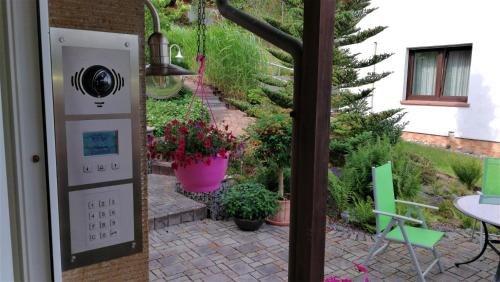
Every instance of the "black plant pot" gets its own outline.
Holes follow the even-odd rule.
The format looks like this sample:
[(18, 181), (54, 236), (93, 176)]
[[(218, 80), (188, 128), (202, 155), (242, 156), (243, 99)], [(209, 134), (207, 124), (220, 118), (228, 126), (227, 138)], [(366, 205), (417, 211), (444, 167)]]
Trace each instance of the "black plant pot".
[(234, 221), (239, 228), (240, 229), (244, 231), (255, 231), (259, 229), (262, 225), (264, 221), (265, 220), (250, 220), (234, 218)]

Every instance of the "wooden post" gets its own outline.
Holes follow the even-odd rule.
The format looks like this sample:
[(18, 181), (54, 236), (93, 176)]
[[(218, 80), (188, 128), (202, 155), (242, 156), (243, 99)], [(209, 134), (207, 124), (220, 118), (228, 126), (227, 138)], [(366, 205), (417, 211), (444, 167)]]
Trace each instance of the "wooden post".
[(328, 143), (331, 102), (333, 31), (335, 8), (335, 0), (305, 0), (304, 5), (304, 20), (303, 53), (300, 73), (294, 75), (299, 81), (299, 94), (294, 96), (294, 134), (292, 148), (292, 184), (289, 264), (289, 281), (323, 281), (324, 273), (325, 235), (328, 161), (329, 155)]

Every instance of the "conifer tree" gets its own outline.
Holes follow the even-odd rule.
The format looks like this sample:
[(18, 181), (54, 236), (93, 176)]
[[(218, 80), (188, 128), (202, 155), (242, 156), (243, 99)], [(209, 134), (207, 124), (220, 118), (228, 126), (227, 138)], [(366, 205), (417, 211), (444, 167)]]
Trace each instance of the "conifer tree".
[[(371, 111), (368, 101), (374, 91), (371, 85), (389, 75), (390, 72), (360, 74), (360, 69), (372, 66), (390, 57), (393, 54), (387, 53), (376, 54), (365, 59), (359, 59), (359, 54), (352, 54), (347, 46), (360, 43), (373, 36), (385, 30), (386, 26), (377, 26), (366, 29), (360, 29), (357, 24), (376, 9), (369, 6), (371, 0), (337, 0), (337, 4), (334, 31), (333, 68), (332, 85), (332, 107), (336, 112), (331, 121), (331, 133), (332, 139), (330, 143), (331, 155), (342, 155), (346, 154), (359, 145), (367, 142), (378, 136), (386, 136), (393, 143), (397, 142), (405, 125), (401, 120), (405, 114), (399, 109), (392, 109), (375, 113)], [(303, 30), (303, 0), (284, 0), (286, 14), (285, 20), (278, 20), (274, 17), (264, 17), (265, 21), (277, 28), (298, 38), (302, 38)], [(277, 105), (289, 109), (292, 105), (293, 81), (284, 83), (268, 77), (262, 77), (264, 94)], [(289, 67), (293, 67), (293, 60), (289, 54), (275, 48), (269, 48), (268, 52), (284, 65)]]

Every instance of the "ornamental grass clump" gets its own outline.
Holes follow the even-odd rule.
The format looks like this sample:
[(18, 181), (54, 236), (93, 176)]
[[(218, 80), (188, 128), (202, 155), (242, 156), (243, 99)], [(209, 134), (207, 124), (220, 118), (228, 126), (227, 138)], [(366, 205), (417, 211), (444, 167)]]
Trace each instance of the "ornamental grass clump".
[(476, 159), (472, 158), (468, 158), (461, 160), (456, 160), (451, 163), (451, 167), (453, 171), (461, 183), (471, 190), (474, 189), (475, 185), (482, 176), (482, 165), (480, 161)]
[(172, 168), (185, 167), (189, 165), (202, 162), (209, 166), (213, 159), (218, 157), (227, 158), (230, 151), (235, 151), (238, 146), (237, 140), (229, 130), (227, 125), (220, 129), (214, 125), (210, 125), (202, 121), (197, 121), (189, 120), (186, 122), (181, 122), (177, 120), (173, 120), (165, 126), (165, 133), (163, 139), (156, 144), (156, 148), (157, 154), (161, 155), (167, 160), (172, 162)]

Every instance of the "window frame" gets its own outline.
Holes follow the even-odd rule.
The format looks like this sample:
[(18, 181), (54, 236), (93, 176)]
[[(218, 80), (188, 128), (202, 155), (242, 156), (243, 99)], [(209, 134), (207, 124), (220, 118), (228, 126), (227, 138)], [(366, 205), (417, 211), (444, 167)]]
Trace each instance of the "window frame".
[[(466, 96), (445, 96), (443, 95), (446, 76), (446, 67), (448, 55), (450, 51), (455, 51), (466, 50), (470, 51), (472, 57), (472, 45), (464, 45), (462, 46), (452, 46), (428, 48), (417, 48), (409, 49), (408, 61), (408, 65), (406, 93), (406, 101), (418, 101), (425, 102), (423, 101), (436, 102), (457, 102), (468, 103), (468, 92)], [(435, 91), (434, 95), (412, 95), (414, 72), (415, 54), (423, 52), (437, 52), (436, 81)]]

